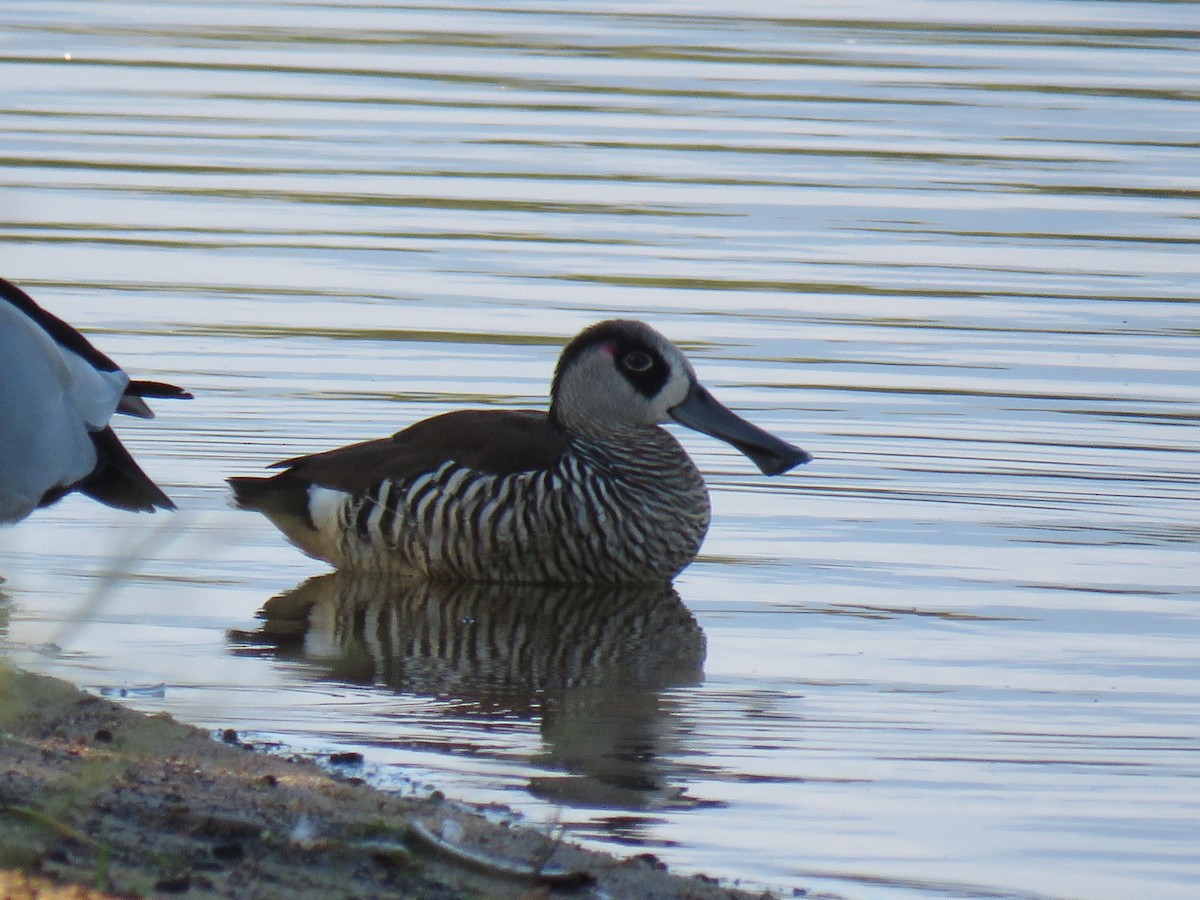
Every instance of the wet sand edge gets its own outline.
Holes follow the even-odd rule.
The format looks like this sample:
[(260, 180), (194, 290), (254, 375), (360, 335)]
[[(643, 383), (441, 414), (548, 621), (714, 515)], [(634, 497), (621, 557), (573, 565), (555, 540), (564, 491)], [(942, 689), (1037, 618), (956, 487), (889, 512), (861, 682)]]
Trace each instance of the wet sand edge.
[(283, 758), (217, 740), (164, 714), (144, 715), (55, 679), (0, 665), (0, 894), (6, 897), (209, 897), (366, 898), (395, 895), (417, 898), (556, 896), (590, 887), (611, 897), (680, 898), (740, 898), (752, 896), (701, 876), (675, 876), (651, 857), (620, 858), (583, 849), (532, 828), (497, 824), (457, 802), (396, 796), (329, 773), (310, 760)]

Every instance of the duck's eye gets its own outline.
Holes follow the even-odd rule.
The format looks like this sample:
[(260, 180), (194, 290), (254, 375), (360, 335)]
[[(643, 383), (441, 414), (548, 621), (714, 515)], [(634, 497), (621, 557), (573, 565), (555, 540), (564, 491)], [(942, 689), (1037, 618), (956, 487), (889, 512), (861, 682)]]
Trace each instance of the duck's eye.
[(623, 356), (621, 360), (622, 367), (631, 372), (644, 372), (649, 370), (653, 365), (653, 360), (649, 354), (639, 351), (631, 351)]

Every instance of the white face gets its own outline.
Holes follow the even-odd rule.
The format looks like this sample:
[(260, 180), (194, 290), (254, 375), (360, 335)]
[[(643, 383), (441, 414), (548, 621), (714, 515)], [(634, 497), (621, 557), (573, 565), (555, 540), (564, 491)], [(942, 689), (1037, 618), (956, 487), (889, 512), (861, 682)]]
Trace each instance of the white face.
[(590, 431), (600, 431), (638, 425), (654, 425), (669, 419), (669, 410), (683, 402), (691, 389), (694, 379), (692, 368), (680, 350), (664, 337), (641, 323), (628, 323), (628, 327), (610, 337), (601, 334), (569, 360), (559, 379), (555, 401), (556, 415), (565, 426)]

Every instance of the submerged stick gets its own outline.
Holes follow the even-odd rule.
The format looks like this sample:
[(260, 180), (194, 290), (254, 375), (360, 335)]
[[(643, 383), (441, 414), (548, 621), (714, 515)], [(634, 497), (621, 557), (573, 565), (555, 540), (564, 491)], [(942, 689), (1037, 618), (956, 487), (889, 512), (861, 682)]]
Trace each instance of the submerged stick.
[(436, 834), (424, 823), (415, 820), (408, 824), (408, 835), (419, 843), (470, 867), (494, 875), (562, 887), (578, 887), (593, 883), (594, 876), (583, 870), (569, 870), (554, 866), (533, 866), (499, 858), (480, 851), (468, 849), (445, 839)]

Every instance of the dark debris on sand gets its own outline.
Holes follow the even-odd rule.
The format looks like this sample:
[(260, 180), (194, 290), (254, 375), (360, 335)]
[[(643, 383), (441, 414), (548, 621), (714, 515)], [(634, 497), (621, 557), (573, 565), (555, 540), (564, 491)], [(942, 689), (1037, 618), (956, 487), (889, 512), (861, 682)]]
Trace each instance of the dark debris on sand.
[(214, 739), (165, 715), (144, 716), (53, 679), (0, 667), (0, 897), (70, 900), (109, 897), (345, 899), (399, 896), (421, 900), (468, 897), (506, 898), (587, 897), (717, 900), (750, 896), (699, 877), (677, 877), (647, 859), (619, 859), (559, 842), (533, 829), (498, 825), (455, 804), (395, 796), (327, 773), (314, 764), (248, 751), (231, 731)]

